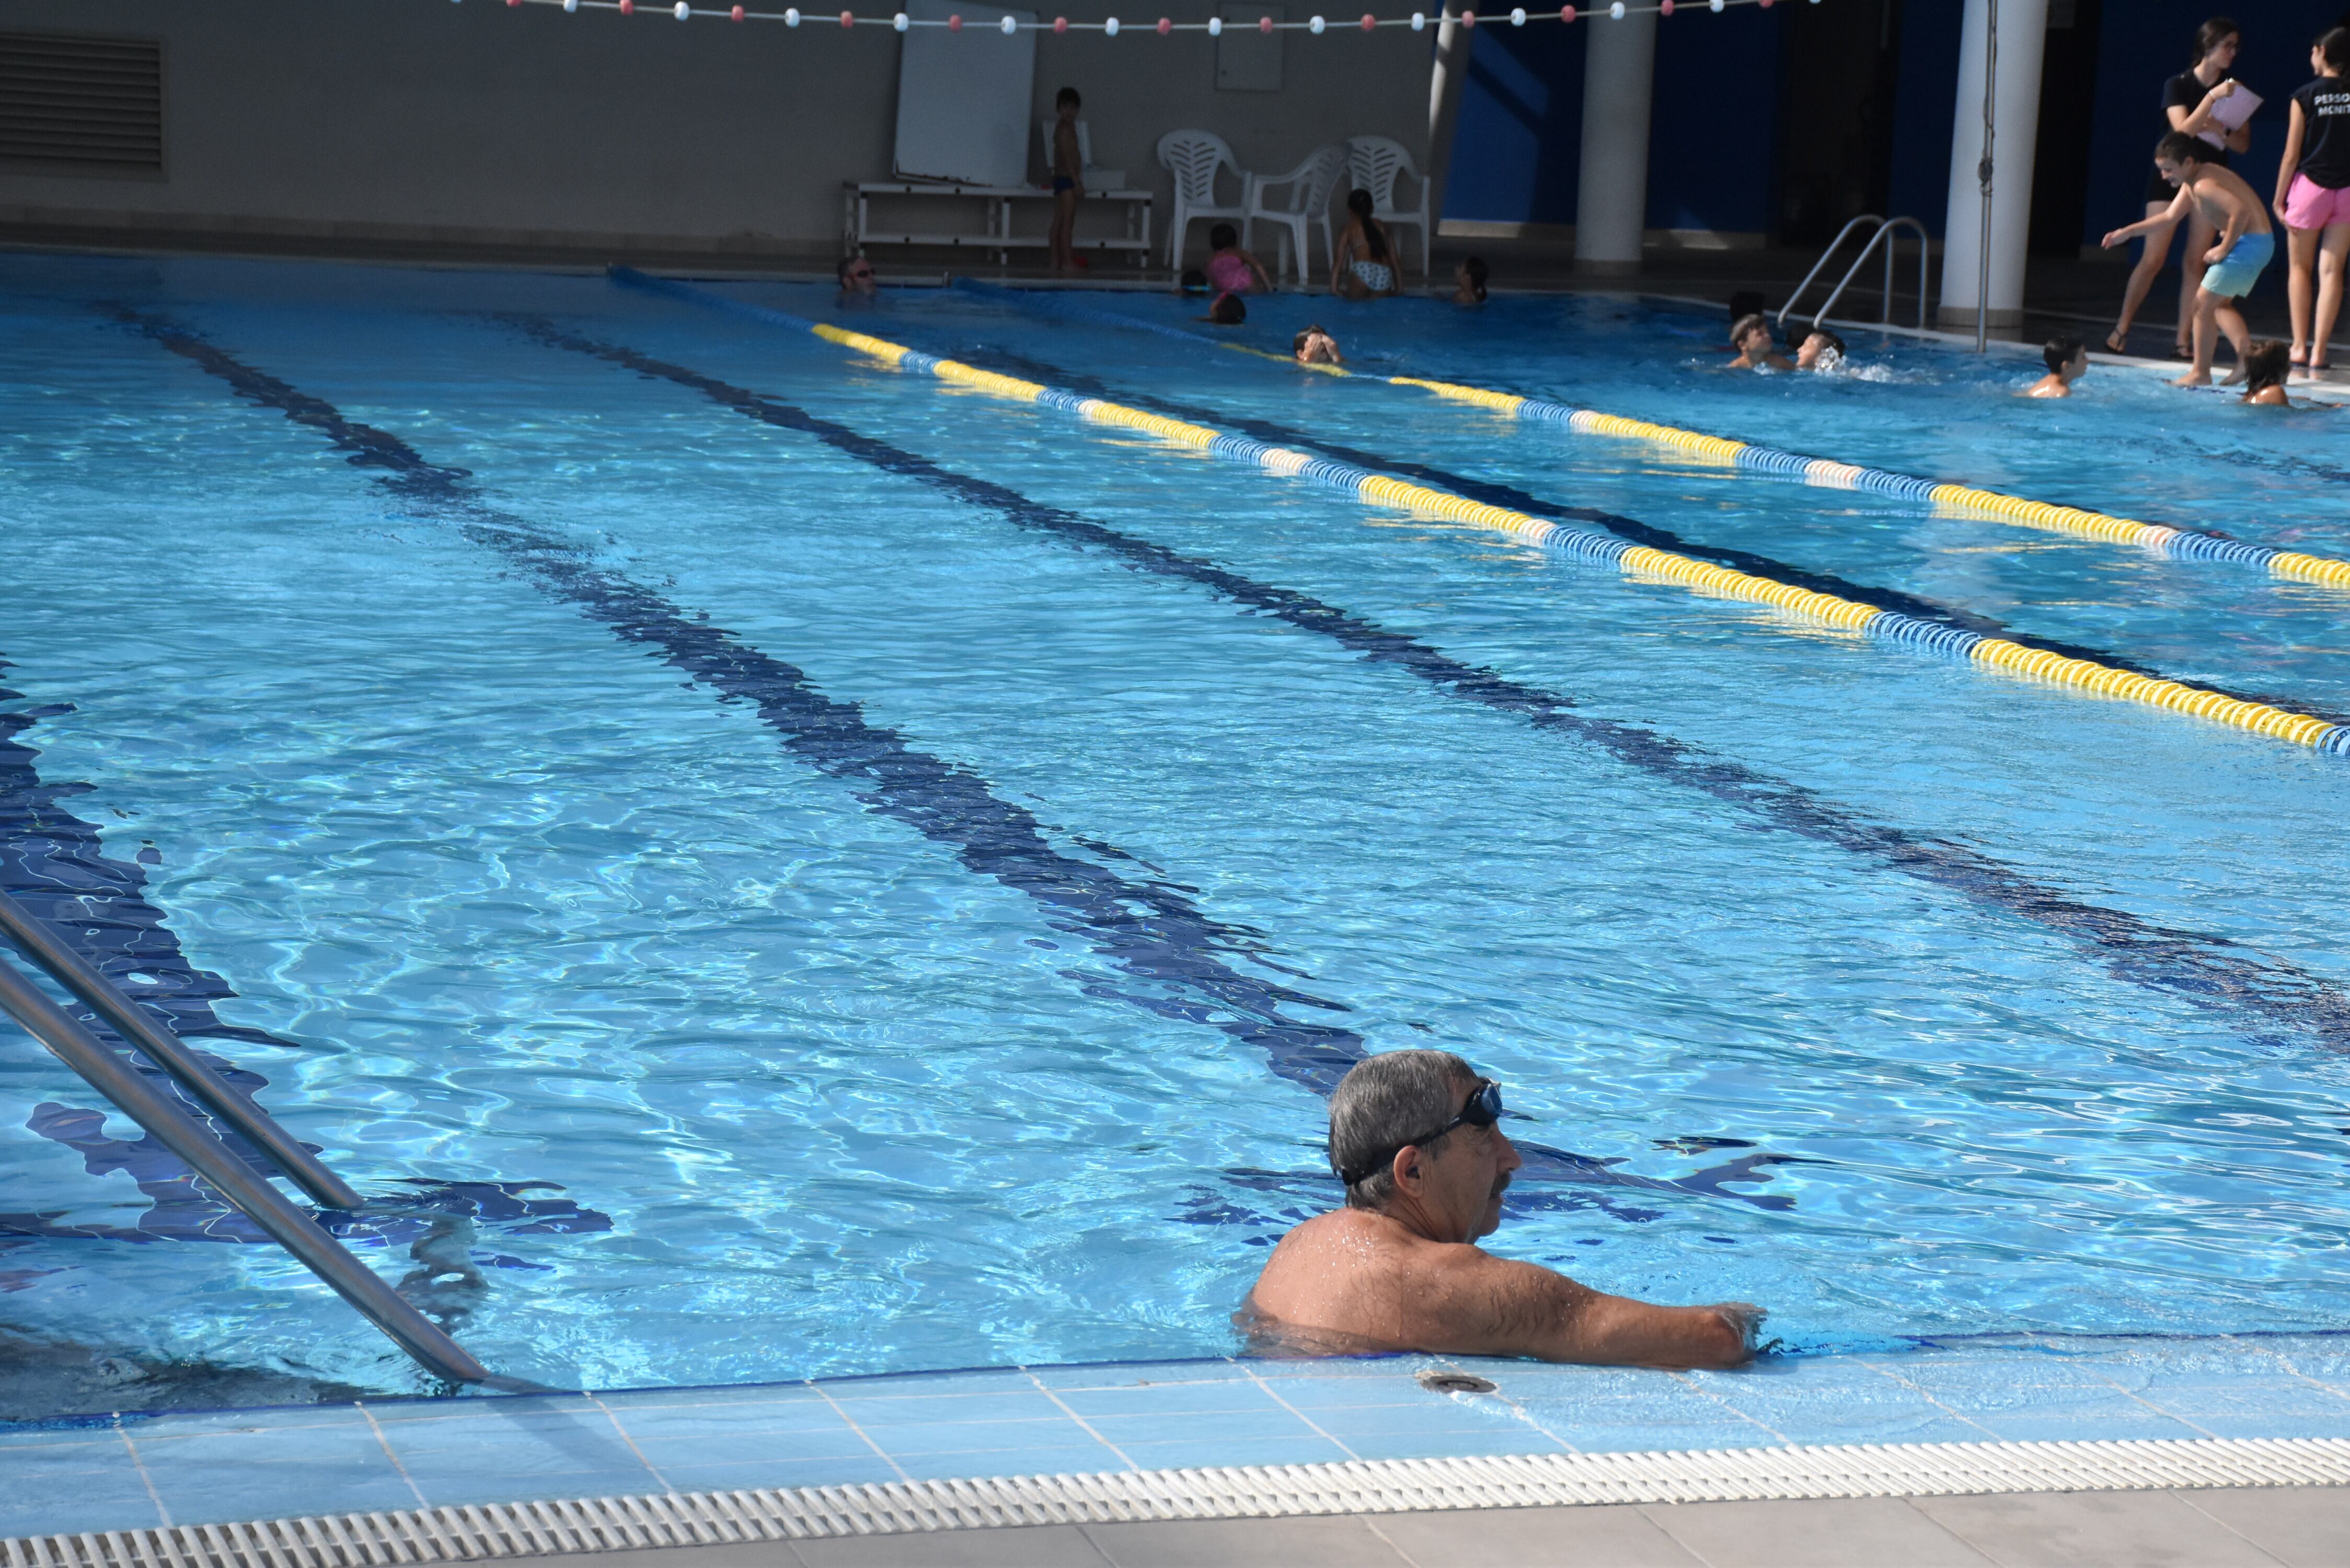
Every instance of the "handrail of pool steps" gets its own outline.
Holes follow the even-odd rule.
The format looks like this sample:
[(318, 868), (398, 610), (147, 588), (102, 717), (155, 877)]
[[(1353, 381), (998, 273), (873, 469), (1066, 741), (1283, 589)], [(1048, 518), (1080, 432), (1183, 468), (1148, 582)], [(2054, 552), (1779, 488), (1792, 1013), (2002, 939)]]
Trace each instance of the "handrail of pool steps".
[[(2009, 524), (2145, 548), (2168, 558), (2263, 567), (2277, 576), (2350, 590), (2350, 561), (2251, 544), (2212, 531), (2159, 524), (1763, 446), (1544, 400), (1443, 380), (1351, 371), (1340, 367), (1313, 366), (1323, 373), (1412, 388), (1446, 399), (1568, 428), (1577, 433), (1647, 441), (1746, 469), (1797, 477), (1815, 486), (1891, 494), (1975, 513)], [(1279, 360), (1286, 358), (1118, 313), (1040, 298), (1036, 293), (960, 278), (957, 286), (984, 296), (1008, 299), (1043, 315), (1067, 315)]]
[(359, 1210), (365, 1200), (272, 1117), (262, 1112), (129, 998), (107, 976), (62, 942), (15, 898), (0, 891), (0, 932), (125, 1040), (165, 1072), (213, 1116), (247, 1140), (291, 1180), (326, 1209), (348, 1211)]
[(1140, 431), (1227, 461), (1243, 462), (1276, 474), (1314, 479), (1379, 504), (1414, 510), (1498, 532), (1589, 564), (1611, 566), (1636, 580), (1667, 582), (1700, 594), (1773, 607), (1882, 641), (1985, 664), (2085, 692), (2189, 714), (2338, 756), (2350, 757), (2350, 725), (1946, 626), (1588, 530), (1575, 528), (1326, 458), (970, 366), (900, 345), (616, 265), (609, 270), (616, 282), (776, 326), (812, 332), (825, 340), (901, 368), (923, 370), (951, 383), (1076, 415), (1089, 421)]
[(11, 1017), (91, 1086), (186, 1165), (224, 1200), (240, 1210), (432, 1375), (453, 1382), (523, 1387), (519, 1381), (496, 1378), (429, 1319), (83, 1025), (62, 1009), (12, 964), (0, 960), (0, 1012)]

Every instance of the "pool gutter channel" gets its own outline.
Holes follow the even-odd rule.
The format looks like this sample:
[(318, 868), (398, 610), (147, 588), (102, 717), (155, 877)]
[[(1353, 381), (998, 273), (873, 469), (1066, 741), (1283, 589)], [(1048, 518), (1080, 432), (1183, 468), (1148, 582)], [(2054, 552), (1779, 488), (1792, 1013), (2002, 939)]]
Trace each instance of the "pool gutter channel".
[(2304, 1486), (2350, 1485), (2350, 1438), (2214, 1438), (1800, 1446), (1685, 1451), (1594, 1452), (956, 1479), (801, 1489), (660, 1493), (469, 1505), (0, 1540), (0, 1568), (328, 1568), (719, 1546), (732, 1543), (1076, 1524), (1402, 1513), (1540, 1507)]

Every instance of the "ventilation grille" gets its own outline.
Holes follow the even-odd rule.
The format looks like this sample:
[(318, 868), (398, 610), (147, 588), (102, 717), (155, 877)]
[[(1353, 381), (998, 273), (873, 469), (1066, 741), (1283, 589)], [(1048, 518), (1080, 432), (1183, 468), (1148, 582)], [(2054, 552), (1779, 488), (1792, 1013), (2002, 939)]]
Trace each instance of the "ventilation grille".
[(161, 47), (159, 40), (43, 34), (0, 33), (0, 167), (75, 174), (159, 174), (162, 173)]

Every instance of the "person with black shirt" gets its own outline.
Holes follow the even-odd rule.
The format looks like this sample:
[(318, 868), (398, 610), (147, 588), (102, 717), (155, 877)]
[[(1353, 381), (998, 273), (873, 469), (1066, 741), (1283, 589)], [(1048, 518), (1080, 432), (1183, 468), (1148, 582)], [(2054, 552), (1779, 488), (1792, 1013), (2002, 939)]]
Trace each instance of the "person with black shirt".
[(2350, 29), (2336, 27), (2321, 36), (2312, 47), (2311, 63), (2316, 78), (2295, 92), (2291, 101), (2288, 132), (2277, 179), (2274, 210), (2286, 226), (2290, 269), (2288, 286), (2293, 332), (2289, 361), (2314, 373), (2329, 368), (2327, 347), (2342, 305), (2345, 257), (2350, 257)]
[[(2168, 79), (2162, 94), (2167, 130), (2199, 137), (2211, 148), (2206, 161), (2225, 168), (2230, 151), (2245, 151), (2251, 143), (2249, 123), (2228, 130), (2213, 118), (2219, 103), (2234, 94), (2239, 85), (2228, 75), (2241, 46), (2240, 29), (2230, 17), (2214, 17), (2202, 24), (2194, 36), (2191, 67)], [(2106, 336), (2106, 346), (2111, 352), (2125, 353), (2132, 323), (2168, 258), (2173, 227), (2165, 223), (2147, 229), (2141, 254), (2129, 277), (2117, 326)], [(2188, 240), (2181, 259), (2182, 276), (2175, 358), (2191, 358), (2189, 335), (2195, 296), (2201, 282), (2201, 258), (2212, 244), (2216, 234), (2199, 214), (2189, 217)], [(2146, 217), (2151, 218), (2169, 208), (2175, 193), (2158, 176), (2149, 180), (2144, 194)]]

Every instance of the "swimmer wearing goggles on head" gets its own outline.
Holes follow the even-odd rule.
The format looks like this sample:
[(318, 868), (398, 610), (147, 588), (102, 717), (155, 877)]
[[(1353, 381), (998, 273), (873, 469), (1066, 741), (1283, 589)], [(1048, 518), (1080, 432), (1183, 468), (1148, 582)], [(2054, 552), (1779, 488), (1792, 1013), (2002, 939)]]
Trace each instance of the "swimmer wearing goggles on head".
[(1330, 1161), (1347, 1189), (1347, 1207), (1299, 1224), (1282, 1240), (1234, 1321), (1257, 1347), (1286, 1354), (1348, 1355), (1377, 1351), (1533, 1357), (1553, 1361), (1676, 1367), (1731, 1367), (1749, 1360), (1763, 1312), (1744, 1303), (1675, 1308), (1606, 1294), (1539, 1265), (1494, 1257), (1472, 1243), (1499, 1228), (1503, 1195), (1523, 1160), (1498, 1125), (1503, 1113), (1500, 1086), (1450, 1053), (1414, 1050), (1367, 1057), (1351, 1068), (1330, 1099)]

